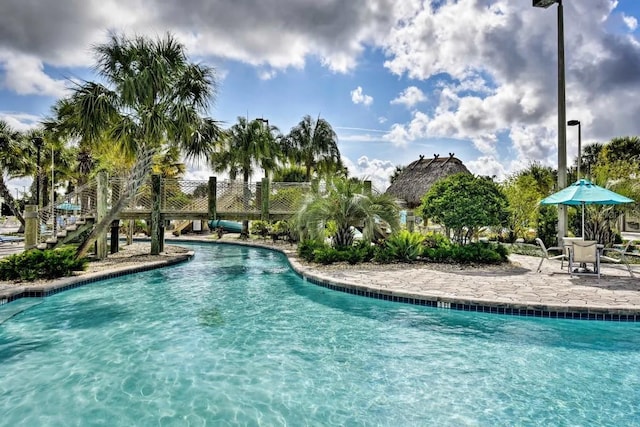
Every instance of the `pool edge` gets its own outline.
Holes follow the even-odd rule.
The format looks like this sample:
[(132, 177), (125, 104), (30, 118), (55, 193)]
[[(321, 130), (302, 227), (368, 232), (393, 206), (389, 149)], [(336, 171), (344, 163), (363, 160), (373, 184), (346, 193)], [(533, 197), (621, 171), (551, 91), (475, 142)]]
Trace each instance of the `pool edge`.
[(122, 267), (78, 276), (73, 276), (61, 278), (39, 286), (17, 286), (14, 288), (0, 291), (0, 306), (4, 305), (19, 299), (26, 298), (42, 298), (54, 295), (64, 291), (77, 288), (85, 285), (103, 280), (124, 276), (140, 272), (152, 270), (170, 266), (189, 261), (195, 256), (195, 251), (189, 251), (183, 254), (172, 256), (164, 260), (154, 261), (140, 265)]

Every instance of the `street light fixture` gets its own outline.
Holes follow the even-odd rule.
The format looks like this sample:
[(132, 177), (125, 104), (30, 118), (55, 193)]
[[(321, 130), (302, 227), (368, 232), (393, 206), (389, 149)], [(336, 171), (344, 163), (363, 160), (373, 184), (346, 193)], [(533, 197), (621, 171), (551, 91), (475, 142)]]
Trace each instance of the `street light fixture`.
[(581, 124), (579, 120), (569, 120), (567, 123), (568, 126), (578, 126), (578, 150), (577, 171), (577, 180), (581, 179), (580, 178), (581, 172)]
[[(533, 7), (547, 8), (556, 2), (558, 4), (557, 19), (557, 23), (558, 31), (557, 35), (558, 55), (558, 176), (557, 181), (559, 190), (565, 189), (567, 182), (566, 139), (566, 124), (565, 73), (564, 48), (563, 13), (563, 9), (562, 0), (532, 0)], [(558, 243), (566, 235), (567, 227), (567, 213), (566, 206), (562, 205), (558, 205)]]
[(44, 142), (42, 138), (35, 136), (32, 140), (37, 150), (37, 156), (36, 191), (36, 205), (40, 208), (40, 184), (41, 178), (40, 173), (41, 175), (40, 167), (41, 149)]

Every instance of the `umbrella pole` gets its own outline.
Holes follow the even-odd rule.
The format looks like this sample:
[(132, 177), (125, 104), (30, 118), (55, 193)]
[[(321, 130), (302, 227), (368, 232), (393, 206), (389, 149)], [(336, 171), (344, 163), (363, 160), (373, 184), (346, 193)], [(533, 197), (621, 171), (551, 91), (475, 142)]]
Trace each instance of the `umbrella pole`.
[(582, 207), (582, 236), (581, 236), (584, 241), (585, 238), (585, 202), (581, 203)]

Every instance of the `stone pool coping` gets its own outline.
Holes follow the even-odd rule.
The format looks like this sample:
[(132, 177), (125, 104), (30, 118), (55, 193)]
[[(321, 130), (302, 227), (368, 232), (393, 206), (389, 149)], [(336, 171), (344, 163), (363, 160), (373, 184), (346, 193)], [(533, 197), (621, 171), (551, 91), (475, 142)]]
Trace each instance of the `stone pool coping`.
[[(253, 240), (247, 241), (225, 238), (218, 240), (209, 237), (190, 237), (167, 238), (167, 243), (201, 243), (242, 245), (278, 251), (286, 256), (291, 267), (303, 280), (333, 290), (376, 299), (447, 309), (519, 316), (584, 320), (595, 320), (640, 322), (640, 279), (627, 277), (618, 269), (609, 268), (601, 279), (583, 277), (572, 278), (565, 272), (560, 272), (559, 263), (544, 261), (542, 273), (535, 273), (540, 258), (515, 255), (510, 257), (519, 267), (510, 272), (474, 270), (446, 271), (429, 270), (428, 265), (405, 266), (372, 270), (364, 264), (346, 269), (325, 269), (304, 264), (297, 258), (294, 246)], [(39, 286), (27, 286), (8, 296), (0, 290), (0, 305), (22, 297), (42, 297), (104, 279), (162, 267), (189, 260), (193, 257), (193, 250), (184, 255), (176, 255), (166, 260), (152, 262), (69, 278), (61, 279)]]

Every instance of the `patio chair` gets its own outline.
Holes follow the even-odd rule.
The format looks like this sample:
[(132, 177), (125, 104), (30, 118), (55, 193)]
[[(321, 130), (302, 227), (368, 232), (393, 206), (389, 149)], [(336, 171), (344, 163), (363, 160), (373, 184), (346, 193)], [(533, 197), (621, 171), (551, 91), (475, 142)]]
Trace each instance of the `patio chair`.
[[(625, 254), (630, 253), (629, 248), (633, 245), (634, 239), (630, 239), (623, 247), (619, 248), (611, 247), (613, 248), (604, 248), (603, 253), (600, 258), (609, 262), (617, 264), (621, 263), (626, 266), (631, 277), (634, 277), (634, 275), (627, 258)], [(612, 257), (605, 255), (611, 252), (616, 253), (619, 258)]]
[[(564, 268), (564, 260), (568, 259), (563, 248), (561, 247), (552, 247), (546, 248), (545, 244), (540, 238), (536, 238), (535, 241), (540, 247), (543, 253), (543, 256), (537, 268), (537, 272), (541, 272), (541, 266), (545, 259), (550, 260), (554, 260), (561, 259), (561, 269)], [(549, 251), (560, 251), (561, 253), (560, 255), (552, 256), (549, 255)]]
[[(569, 257), (569, 271), (571, 275), (596, 275), (600, 279), (600, 253), (597, 245), (597, 241), (573, 241)], [(585, 268), (587, 264), (593, 264), (593, 271), (590, 271)]]

